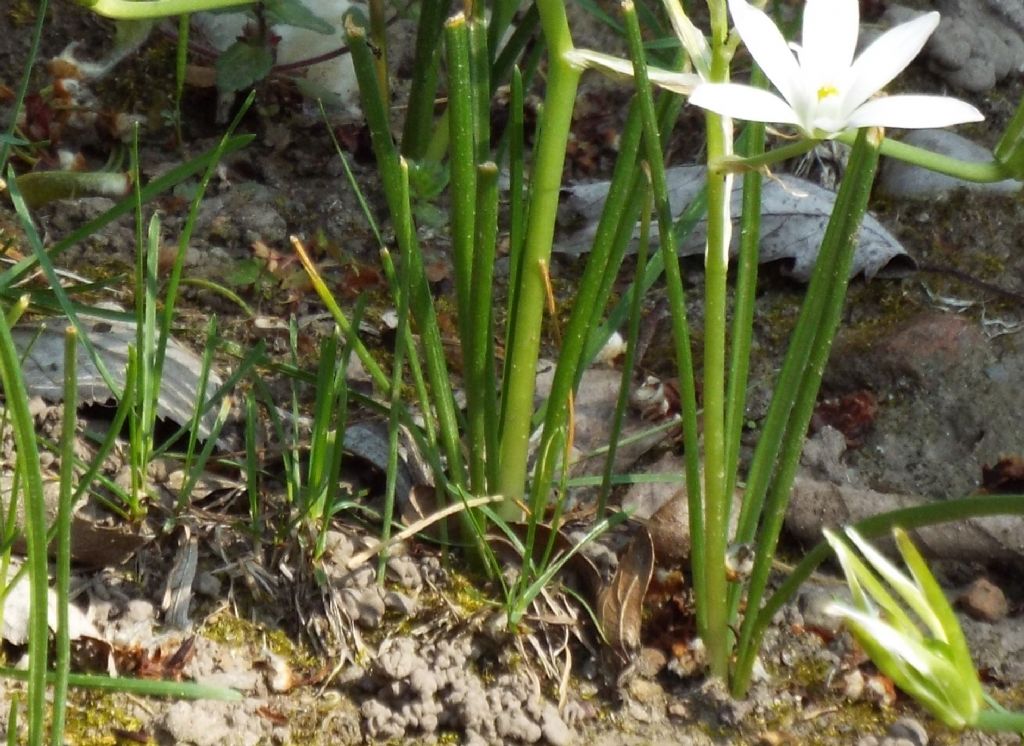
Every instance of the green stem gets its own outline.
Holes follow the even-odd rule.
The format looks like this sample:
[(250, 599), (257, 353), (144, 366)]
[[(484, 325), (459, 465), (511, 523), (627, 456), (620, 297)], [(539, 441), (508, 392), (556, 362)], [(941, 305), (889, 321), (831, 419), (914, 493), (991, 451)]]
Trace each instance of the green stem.
[(1024, 179), (1024, 98), (1022, 98), (1014, 115), (1000, 139), (994, 151), (995, 156), (1016, 179)]
[[(705, 504), (703, 518), (704, 558), (704, 597), (707, 627), (703, 637), (708, 653), (709, 668), (712, 674), (724, 679), (728, 676), (730, 636), (727, 599), (728, 591), (725, 568), (728, 527), (727, 518), (728, 509), (725, 432), (725, 372), (727, 279), (731, 233), (731, 195), (732, 175), (709, 168), (707, 178), (708, 207), (707, 222), (707, 246), (705, 254), (705, 302), (703, 418)], [(712, 43), (711, 80), (724, 83), (729, 77), (729, 58), (726, 48), (727, 23), (718, 11), (724, 12), (724, 3), (709, 3), (712, 20)], [(705, 112), (708, 163), (728, 157), (732, 154), (732, 121), (713, 112)]]
[[(498, 491), (508, 499), (498, 507), (502, 517), (512, 518), (519, 514), (514, 501), (525, 494), (528, 447), (536, 370), (545, 297), (543, 269), (549, 262), (558, 207), (558, 198), (571, 119), (580, 73), (563, 59), (563, 54), (573, 47), (562, 0), (538, 0), (537, 4), (549, 53), (549, 66), (546, 95), (540, 125), (522, 265), (520, 275), (515, 344), (509, 352), (510, 357), (505, 426), (501, 441)], [(554, 408), (565, 408), (566, 401), (551, 402)]]
[[(985, 162), (967, 162), (891, 139), (885, 138), (881, 145), (881, 155), (897, 159), (942, 174), (972, 182), (986, 183), (1002, 181), (1014, 177), (1005, 165), (996, 160)], [(856, 133), (844, 133), (835, 139), (851, 146), (856, 138)]]
[(477, 178), (476, 244), (472, 276), (470, 307), (472, 314), (468, 337), (464, 341), (466, 348), (466, 367), (464, 373), (467, 397), (471, 487), (474, 494), (480, 495), (487, 494), (489, 483), (493, 483), (496, 472), (494, 466), (497, 444), (497, 404), (495, 391), (496, 379), (494, 363), (492, 308), (493, 275), (496, 247), (498, 200), (498, 169), (496, 163), (488, 162), (479, 166)]
[(809, 139), (802, 140), (773, 149), (767, 152), (753, 153), (743, 156), (725, 156), (713, 160), (709, 159), (709, 168), (716, 171), (739, 173), (745, 173), (761, 171), (767, 166), (806, 154), (821, 141)]
[(990, 732), (1014, 732), (1019, 733), (1024, 732), (1024, 712), (1002, 711), (987, 709), (978, 713), (977, 718), (971, 725), (979, 730)]
[[(609, 435), (609, 440), (595, 516), (599, 519), (603, 518), (611, 490), (617, 449), (620, 443), (623, 420), (629, 401), (636, 356), (636, 345), (638, 337), (644, 292), (643, 283), (637, 282), (632, 286), (625, 358), (622, 364), (621, 381)], [(646, 266), (649, 246), (649, 233), (652, 204), (651, 195), (650, 178), (648, 173), (643, 190), (639, 240), (636, 258), (636, 266), (641, 268)]]
[(54, 745), (58, 746), (64, 742), (64, 733), (70, 663), (70, 616), (69, 612), (71, 545), (71, 525), (73, 501), (76, 431), (77, 382), (77, 329), (69, 325), (65, 331), (63, 413), (61, 443), (59, 497), (57, 521), (57, 548), (56, 571), (57, 621), (51, 740)]
[(29, 657), (28, 688), (29, 733), (27, 743), (31, 746), (39, 746), (43, 741), (45, 721), (47, 661), (48, 655), (48, 584), (45, 498), (35, 428), (16, 347), (6, 320), (0, 313), (0, 371), (8, 414), (12, 422), (17, 458), (17, 472), (22, 480), (25, 517), (25, 535), (27, 547), (27, 565), (29, 569), (30, 596), (28, 652)]
[[(730, 367), (726, 397), (727, 406), (726, 419), (726, 473), (729, 480), (726, 493), (731, 495), (735, 486), (738, 466), (740, 441), (745, 417), (746, 391), (750, 361), (759, 259), (760, 217), (762, 176), (758, 171), (744, 174), (735, 298), (730, 355)], [(765, 125), (761, 123), (749, 123), (744, 139), (748, 155), (757, 155), (764, 150)], [(751, 84), (765, 83), (764, 75), (756, 69)]]
[(474, 116), (474, 86), (471, 73), (469, 31), (465, 16), (459, 13), (445, 23), (445, 39), (449, 95), (448, 116), (451, 156), (449, 162), (452, 199), (451, 216), (451, 229), (454, 279), (458, 311), (457, 315), (460, 341), (463, 345), (463, 366), (468, 365), (470, 331), (473, 321), (473, 310), (470, 305), (473, 263), (476, 199), (476, 152)]
[(433, 131), (435, 103), (438, 80), (438, 51), (448, 3), (443, 0), (423, 0), (420, 4), (420, 14), (417, 28), (413, 67), (413, 75), (401, 144), (403, 155), (413, 160), (422, 158), (425, 154)]
[(407, 252), (412, 248), (415, 229), (412, 218), (407, 163), (403, 157), (400, 161), (399, 189), (403, 204), (402, 212), (396, 218), (396, 230), (405, 236), (398, 243), (402, 251), (397, 306), (398, 323), (395, 338), (388, 420), (388, 436), (389, 444), (386, 477), (384, 506), (382, 518), (380, 539), (384, 547), (379, 556), (377, 571), (377, 582), (383, 584), (389, 555), (387, 545), (391, 535), (398, 467), (398, 436), (399, 432), (404, 358), (409, 353), (411, 357), (412, 348), (407, 346), (409, 328), (410, 262)]
[(100, 16), (121, 20), (136, 20), (161, 18), (251, 4), (252, 0), (77, 0), (78, 3)]
[[(739, 470), (739, 456), (746, 411), (746, 391), (749, 373), (759, 259), (759, 244), (761, 220), (762, 175), (758, 170), (744, 173), (738, 262), (732, 332), (731, 360), (726, 397), (727, 408), (725, 425), (726, 439), (726, 465), (727, 525), (731, 525), (734, 492)], [(746, 154), (755, 157), (764, 151), (766, 126), (762, 123), (749, 123), (741, 138)], [(743, 588), (738, 582), (730, 588), (727, 613), (730, 626), (734, 626)], [(763, 73), (755, 66), (751, 81), (752, 85), (764, 87), (767, 81)]]
[[(705, 598), (704, 535), (700, 523), (703, 512), (700, 479), (699, 442), (694, 372), (686, 312), (686, 304), (679, 267), (674, 224), (672, 218), (660, 141), (638, 22), (632, 3), (623, 2), (623, 9), (638, 95), (636, 101), (643, 129), (643, 140), (651, 175), (651, 185), (659, 223), (659, 240), (673, 330), (673, 339), (680, 386), (686, 480), (691, 532), (695, 597)], [(705, 614), (708, 604), (697, 602), (698, 630), (702, 637), (707, 627)], [(626, 226), (620, 222), (620, 231)]]
[[(466, 480), (458, 429), (458, 421), (431, 292), (426, 278), (419, 247), (413, 234), (408, 238), (414, 243), (408, 252), (401, 252), (410, 259), (410, 308), (422, 339), (427, 375), (432, 392), (442, 443), (453, 483), (462, 487)], [(365, 39), (365, 30), (357, 25), (350, 16), (347, 20), (346, 35), (360, 88), (362, 105), (370, 129), (372, 142), (390, 213), (397, 218), (402, 213), (399, 156), (391, 137), (388, 118), (384, 103), (379, 95), (372, 56)], [(405, 240), (403, 234), (399, 233), (397, 238)]]
[[(835, 332), (841, 319), (858, 230), (865, 212), (878, 161), (881, 130), (864, 129), (858, 137), (827, 229), (790, 350), (782, 372), (797, 367), (794, 386), (784, 388), (782, 373), (775, 395), (782, 403), (775, 414), (786, 422), (779, 432), (779, 441), (760, 441), (754, 458), (760, 474), (756, 488), (750, 483), (747, 488), (753, 493), (743, 504), (747, 514), (741, 516), (742, 541), (752, 534), (753, 526), (759, 523), (755, 563), (748, 587), (747, 600), (748, 612), (742, 624), (733, 687), (734, 692), (745, 691), (756, 652), (753, 635), (756, 614), (765, 590), (799, 457)], [(760, 520), (760, 505), (755, 504), (766, 475), (777, 462), (776, 473)]]

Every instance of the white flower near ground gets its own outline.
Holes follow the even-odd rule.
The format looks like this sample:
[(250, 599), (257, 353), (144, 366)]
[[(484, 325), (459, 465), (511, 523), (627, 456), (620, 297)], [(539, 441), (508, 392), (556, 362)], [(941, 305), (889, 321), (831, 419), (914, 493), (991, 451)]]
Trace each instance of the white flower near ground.
[(854, 60), (859, 30), (859, 0), (807, 0), (804, 11), (801, 44), (790, 44), (767, 14), (743, 0), (729, 0), (729, 8), (737, 31), (752, 56), (781, 95), (744, 85), (731, 83), (701, 83), (693, 89), (689, 101), (694, 105), (737, 119), (795, 125), (807, 138), (830, 139), (848, 130), (867, 127), (932, 128), (984, 119), (974, 106), (952, 98), (929, 95), (873, 96), (895, 78), (918, 54), (940, 21), (938, 12), (927, 13), (885, 32)]

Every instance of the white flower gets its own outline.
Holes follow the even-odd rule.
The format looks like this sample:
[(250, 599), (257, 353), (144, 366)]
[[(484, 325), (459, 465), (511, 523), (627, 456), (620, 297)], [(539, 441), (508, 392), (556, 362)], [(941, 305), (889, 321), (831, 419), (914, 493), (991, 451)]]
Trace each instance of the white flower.
[[(709, 75), (711, 56), (710, 50), (703, 35), (692, 23), (685, 14), (678, 0), (663, 0), (666, 10), (676, 34), (698, 73), (676, 72), (651, 66), (647, 66), (647, 74), (652, 83), (668, 90), (685, 95), (689, 93)], [(633, 77), (633, 63), (628, 59), (623, 59), (599, 52), (583, 49), (572, 49), (565, 53), (564, 58), (571, 64), (580, 69), (595, 68), (612, 75), (622, 77)]]
[(927, 13), (884, 33), (854, 60), (859, 28), (859, 0), (807, 0), (803, 17), (802, 44), (789, 45), (770, 17), (743, 0), (729, 0), (729, 8), (737, 30), (752, 56), (782, 96), (741, 84), (703, 83), (693, 90), (689, 102), (723, 115), (745, 120), (793, 124), (809, 137), (817, 139), (833, 137), (847, 130), (865, 127), (931, 128), (984, 119), (982, 114), (969, 103), (941, 96), (904, 95), (870, 98), (899, 74), (917, 55), (940, 21), (938, 12)]

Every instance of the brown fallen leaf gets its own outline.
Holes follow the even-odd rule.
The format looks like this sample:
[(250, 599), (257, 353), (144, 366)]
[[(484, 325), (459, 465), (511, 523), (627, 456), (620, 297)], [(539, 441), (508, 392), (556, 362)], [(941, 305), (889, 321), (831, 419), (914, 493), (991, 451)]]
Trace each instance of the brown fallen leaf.
[(641, 528), (636, 534), (621, 558), (615, 574), (610, 584), (602, 589), (598, 595), (597, 617), (607, 641), (621, 658), (628, 660), (640, 649), (643, 602), (654, 571), (655, 551), (651, 535), (645, 528)]

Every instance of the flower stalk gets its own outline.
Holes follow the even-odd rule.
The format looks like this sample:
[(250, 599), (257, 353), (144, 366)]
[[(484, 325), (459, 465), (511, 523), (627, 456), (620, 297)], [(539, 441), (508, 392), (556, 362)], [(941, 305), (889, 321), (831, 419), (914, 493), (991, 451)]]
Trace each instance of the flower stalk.
[[(711, 673), (724, 679), (728, 674), (730, 637), (727, 614), (728, 589), (725, 572), (729, 509), (726, 487), (729, 481), (726, 474), (725, 400), (727, 280), (732, 227), (731, 202), (733, 174), (709, 168), (707, 176), (708, 209), (705, 260), (705, 317), (703, 394), (705, 506), (704, 511), (704, 589), (707, 612), (707, 629), (703, 632)], [(712, 26), (709, 83), (725, 83), (729, 76), (730, 55), (727, 46), (728, 26), (724, 0), (709, 3)], [(733, 154), (733, 126), (730, 118), (709, 110), (704, 113), (708, 164), (729, 157)]]
[[(549, 54), (547, 86), (531, 183), (531, 194), (518, 289), (518, 311), (514, 344), (509, 352), (504, 428), (501, 435), (497, 491), (507, 498), (497, 511), (505, 518), (515, 518), (521, 513), (515, 502), (525, 495), (528, 449), (541, 327), (545, 303), (545, 286), (543, 268), (549, 264), (558, 206), (558, 199), (573, 108), (580, 72), (565, 59), (565, 53), (573, 48), (563, 3), (559, 0), (538, 0), (537, 5)], [(563, 423), (567, 414), (568, 401), (549, 401), (548, 408)], [(551, 439), (557, 430), (550, 418), (544, 429), (544, 438)]]

